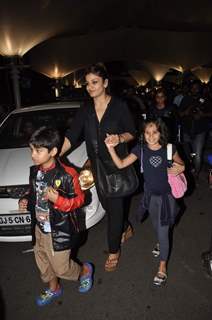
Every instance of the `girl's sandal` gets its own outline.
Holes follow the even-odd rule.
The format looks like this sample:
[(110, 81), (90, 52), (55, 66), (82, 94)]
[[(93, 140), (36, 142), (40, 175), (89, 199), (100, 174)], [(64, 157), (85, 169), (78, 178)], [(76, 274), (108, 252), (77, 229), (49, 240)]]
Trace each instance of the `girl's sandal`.
[(167, 274), (161, 271), (159, 271), (154, 278), (153, 283), (154, 285), (159, 286), (164, 285), (166, 282), (167, 278)]
[(120, 252), (115, 255), (112, 255), (112, 257), (110, 253), (105, 263), (105, 271), (110, 272), (115, 271), (117, 269), (120, 257)]

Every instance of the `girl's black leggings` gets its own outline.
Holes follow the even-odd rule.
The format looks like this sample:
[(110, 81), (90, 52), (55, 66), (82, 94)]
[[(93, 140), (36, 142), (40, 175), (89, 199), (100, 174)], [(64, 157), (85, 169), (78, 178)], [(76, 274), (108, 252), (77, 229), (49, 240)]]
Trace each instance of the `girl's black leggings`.
[(168, 225), (164, 226), (161, 225), (161, 218), (159, 212), (159, 210), (152, 210), (151, 212), (150, 210), (150, 215), (153, 226), (156, 232), (160, 248), (160, 260), (162, 261), (166, 261), (168, 260), (169, 252), (169, 246), (170, 248), (169, 239), (169, 231), (170, 227)]

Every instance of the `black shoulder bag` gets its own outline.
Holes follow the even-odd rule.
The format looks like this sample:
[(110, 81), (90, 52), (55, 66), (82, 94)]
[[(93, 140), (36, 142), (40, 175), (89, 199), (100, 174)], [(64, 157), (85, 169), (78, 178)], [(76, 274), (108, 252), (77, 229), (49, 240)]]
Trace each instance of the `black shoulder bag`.
[[(98, 153), (98, 145), (95, 151), (96, 155), (96, 178), (97, 186), (101, 194), (106, 197), (124, 197), (130, 195), (135, 192), (139, 185), (139, 182), (134, 166), (132, 165), (122, 169), (118, 169), (115, 165), (112, 160), (108, 161), (101, 159)], [(98, 140), (98, 129), (97, 131), (97, 142)], [(126, 155), (128, 154), (126, 145)]]
[(131, 165), (125, 168), (121, 169), (116, 169), (118, 170), (112, 173), (107, 173), (107, 171), (103, 162), (99, 157), (97, 157), (96, 162), (96, 175), (98, 187), (101, 194), (107, 197), (124, 197), (129, 195), (136, 191), (138, 187), (139, 183), (134, 167)]

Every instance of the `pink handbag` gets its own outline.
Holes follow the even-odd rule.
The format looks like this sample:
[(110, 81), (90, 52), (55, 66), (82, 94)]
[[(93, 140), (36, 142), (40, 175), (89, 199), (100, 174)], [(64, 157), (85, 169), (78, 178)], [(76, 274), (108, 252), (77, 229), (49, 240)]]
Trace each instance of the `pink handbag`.
[(176, 176), (172, 174), (168, 174), (168, 181), (170, 185), (172, 193), (172, 194), (175, 198), (179, 198), (183, 197), (185, 193), (187, 190), (187, 181), (185, 175), (182, 173)]
[[(175, 198), (182, 198), (187, 190), (187, 181), (185, 176), (184, 173), (180, 173), (178, 176), (168, 173), (168, 181), (170, 185), (172, 194)], [(168, 144), (167, 147), (167, 160), (170, 162), (172, 162), (172, 144)]]

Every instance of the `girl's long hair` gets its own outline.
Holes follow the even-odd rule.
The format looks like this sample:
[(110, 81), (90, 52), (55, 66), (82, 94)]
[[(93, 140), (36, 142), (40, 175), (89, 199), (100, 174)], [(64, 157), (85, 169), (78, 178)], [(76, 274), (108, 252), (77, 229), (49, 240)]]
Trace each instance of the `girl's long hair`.
[(158, 118), (156, 119), (146, 120), (143, 124), (142, 133), (143, 139), (143, 143), (147, 144), (146, 143), (144, 133), (148, 125), (152, 124), (156, 124), (155, 125), (157, 129), (160, 133), (160, 136), (159, 143), (162, 147), (166, 147), (168, 143), (169, 136), (167, 127), (165, 123), (160, 119), (162, 118)]

